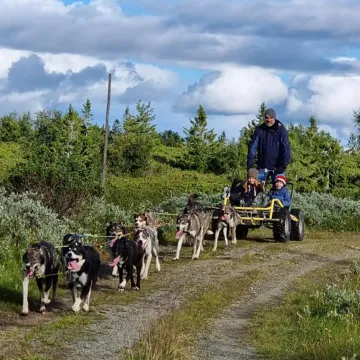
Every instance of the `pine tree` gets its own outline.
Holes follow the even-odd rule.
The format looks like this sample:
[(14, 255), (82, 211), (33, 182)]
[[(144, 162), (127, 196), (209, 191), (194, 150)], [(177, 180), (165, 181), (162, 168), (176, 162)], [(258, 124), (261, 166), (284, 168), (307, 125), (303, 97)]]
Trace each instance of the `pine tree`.
[(91, 103), (89, 99), (88, 98), (83, 106), (82, 112), (86, 128), (87, 127), (91, 124), (91, 123), (93, 119), (93, 115), (91, 112)]
[(188, 129), (184, 128), (184, 133), (187, 135), (185, 139), (190, 159), (190, 164), (191, 168), (204, 172), (204, 171), (208, 170), (209, 165), (209, 161), (213, 152), (215, 144), (215, 138), (216, 136), (213, 130), (207, 130), (207, 115), (203, 107), (200, 105), (197, 111), (197, 116), (192, 120), (190, 119), (191, 127)]
[(136, 105), (136, 109), (137, 113), (135, 116), (130, 113), (129, 107), (127, 107), (124, 113), (123, 118), (123, 128), (126, 135), (130, 133), (135, 134), (155, 135), (155, 125), (152, 124), (156, 117), (154, 113), (154, 109), (151, 106), (151, 102), (146, 104), (138, 101)]

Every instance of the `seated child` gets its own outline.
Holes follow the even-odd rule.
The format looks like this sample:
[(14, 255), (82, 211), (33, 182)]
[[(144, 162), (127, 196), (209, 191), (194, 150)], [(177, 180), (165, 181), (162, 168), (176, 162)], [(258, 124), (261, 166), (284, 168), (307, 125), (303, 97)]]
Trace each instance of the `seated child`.
[(275, 183), (273, 188), (270, 190), (268, 194), (270, 198), (270, 200), (275, 199), (279, 199), (285, 207), (291, 206), (290, 205), (290, 201), (291, 201), (289, 192), (288, 191), (286, 185), (286, 177), (283, 175), (277, 175), (275, 179)]
[(231, 187), (230, 194), (230, 201), (231, 205), (236, 206), (251, 206), (252, 203), (255, 197), (264, 190), (262, 183), (258, 179), (258, 170), (254, 168), (248, 170), (247, 179), (239, 184), (239, 180), (235, 179)]
[(290, 206), (290, 195), (286, 187), (286, 177), (280, 174), (276, 176), (274, 185), (272, 189), (266, 194), (261, 192), (254, 200), (252, 207), (266, 207), (270, 205), (271, 200), (275, 199), (279, 199), (285, 207)]

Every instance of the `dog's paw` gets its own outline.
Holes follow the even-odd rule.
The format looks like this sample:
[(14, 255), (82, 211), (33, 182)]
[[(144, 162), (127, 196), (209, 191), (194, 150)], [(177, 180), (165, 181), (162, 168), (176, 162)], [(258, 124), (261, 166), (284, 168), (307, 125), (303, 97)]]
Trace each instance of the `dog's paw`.
[(236, 241), (234, 240), (233, 239), (231, 243), (235, 245), (236, 245)]
[(131, 288), (133, 289), (131, 290), (140, 291), (140, 288), (136, 286)]
[(89, 312), (89, 305), (85, 303), (83, 306), (83, 310), (86, 312)]
[(120, 287), (119, 286), (118, 291), (122, 293), (123, 291), (124, 293), (124, 288)]
[(192, 256), (192, 260), (198, 260), (200, 258), (197, 256)]
[(180, 259), (176, 257), (175, 257), (174, 256), (173, 261), (176, 261)]
[(76, 313), (79, 313), (80, 311), (80, 306), (79, 306), (76, 304), (75, 303), (72, 307), (72, 311)]
[(22, 311), (20, 314), (20, 316), (28, 316), (29, 314), (29, 312), (28, 311), (24, 312), (26, 311)]
[(41, 312), (39, 313), (43, 313), (47, 310), (46, 309), (45, 305), (42, 305), (39, 310)]
[(213, 248), (212, 251), (215, 252), (218, 250), (215, 248)]

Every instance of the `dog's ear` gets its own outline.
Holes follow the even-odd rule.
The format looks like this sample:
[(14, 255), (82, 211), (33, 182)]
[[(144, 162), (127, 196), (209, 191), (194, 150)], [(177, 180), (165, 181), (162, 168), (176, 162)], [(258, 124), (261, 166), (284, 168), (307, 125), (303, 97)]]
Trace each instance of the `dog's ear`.
[(136, 212), (133, 216), (134, 220), (135, 219), (139, 216), (138, 215)]
[(73, 235), (74, 234), (66, 234), (63, 239), (63, 245), (65, 245), (69, 244), (70, 240)]

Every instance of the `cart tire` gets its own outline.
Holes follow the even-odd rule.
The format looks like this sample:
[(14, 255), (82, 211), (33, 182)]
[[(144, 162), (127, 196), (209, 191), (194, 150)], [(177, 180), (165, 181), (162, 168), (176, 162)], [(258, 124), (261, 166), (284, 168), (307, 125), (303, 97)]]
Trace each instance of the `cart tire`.
[(285, 208), (279, 208), (274, 215), (274, 218), (281, 220), (273, 223), (273, 237), (275, 241), (281, 242), (285, 243), (289, 241), (290, 237), (291, 229), (291, 222), (290, 213), (289, 209)]
[(236, 229), (236, 235), (237, 239), (246, 239), (248, 235), (249, 228), (246, 226), (242, 225), (238, 225)]
[(298, 222), (291, 220), (291, 227), (290, 240), (298, 241), (302, 241), (304, 238), (304, 230), (305, 226), (304, 221), (304, 214), (298, 209), (292, 209), (291, 211), (291, 215), (294, 215), (298, 220)]

